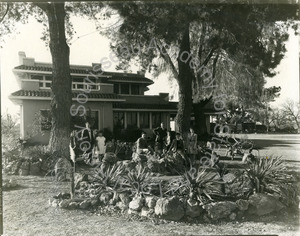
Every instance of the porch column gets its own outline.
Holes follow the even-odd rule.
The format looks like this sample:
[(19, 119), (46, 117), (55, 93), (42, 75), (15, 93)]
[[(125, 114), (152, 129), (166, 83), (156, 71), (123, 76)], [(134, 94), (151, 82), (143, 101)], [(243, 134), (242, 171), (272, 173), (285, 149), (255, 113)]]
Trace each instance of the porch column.
[(149, 121), (150, 124), (149, 125), (150, 129), (152, 129), (152, 112), (150, 112), (150, 116)]

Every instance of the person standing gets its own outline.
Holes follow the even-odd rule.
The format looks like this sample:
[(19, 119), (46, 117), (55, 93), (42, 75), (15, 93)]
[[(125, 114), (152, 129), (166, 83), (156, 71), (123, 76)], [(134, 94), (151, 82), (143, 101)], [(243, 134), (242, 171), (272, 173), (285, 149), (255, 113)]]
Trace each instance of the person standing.
[(104, 156), (106, 147), (105, 144), (106, 139), (105, 138), (103, 135), (102, 131), (99, 131), (96, 138), (96, 143), (95, 148), (99, 156), (100, 161), (103, 157)]
[(79, 144), (81, 149), (87, 157), (88, 161), (92, 162), (91, 161), (92, 155), (92, 151), (95, 143), (95, 139), (93, 134), (93, 130), (90, 127), (90, 125), (88, 121), (86, 121), (85, 126), (86, 126), (85, 129), (83, 129), (81, 137), (80, 144)]
[(187, 137), (187, 152), (189, 156), (191, 163), (195, 163), (194, 162), (196, 158), (197, 152), (197, 134), (195, 133), (193, 128), (190, 128), (190, 132)]
[(169, 149), (168, 152), (173, 151), (171, 152), (177, 153), (185, 160), (186, 160), (184, 154), (184, 144), (180, 133), (176, 133), (176, 138), (173, 140)]
[(156, 136), (155, 141), (155, 151), (157, 152), (161, 152), (162, 149), (163, 151), (164, 146), (164, 142), (167, 135), (167, 130), (164, 126), (163, 121), (160, 125), (160, 127), (155, 128), (153, 131), (153, 132)]

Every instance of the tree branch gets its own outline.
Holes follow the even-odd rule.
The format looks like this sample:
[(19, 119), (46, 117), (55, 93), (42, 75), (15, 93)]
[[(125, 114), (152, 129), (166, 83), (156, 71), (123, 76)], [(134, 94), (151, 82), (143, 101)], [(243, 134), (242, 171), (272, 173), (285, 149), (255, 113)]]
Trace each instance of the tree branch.
[(50, 4), (45, 2), (36, 2), (38, 3), (34, 3), (32, 4), (38, 7), (44, 11), (46, 14), (48, 12)]
[(170, 67), (171, 71), (177, 81), (178, 78), (178, 72), (168, 53), (160, 40), (155, 40), (159, 48), (160, 54), (161, 56)]
[(205, 59), (201, 66), (202, 68), (202, 66), (206, 66), (213, 55), (214, 51), (218, 48), (216, 47), (214, 48), (212, 48)]
[(9, 3), (6, 4), (7, 6), (6, 10), (3, 16), (1, 17), (0, 22), (1, 23), (3, 21), (9, 10)]

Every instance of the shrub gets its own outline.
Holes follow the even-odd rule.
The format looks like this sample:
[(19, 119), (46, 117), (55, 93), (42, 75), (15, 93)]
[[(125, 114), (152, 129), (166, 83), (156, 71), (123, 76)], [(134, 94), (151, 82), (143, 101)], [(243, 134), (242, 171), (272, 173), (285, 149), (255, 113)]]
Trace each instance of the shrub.
[(245, 168), (245, 172), (246, 176), (250, 179), (253, 186), (253, 190), (258, 193), (264, 192), (264, 191), (268, 185), (269, 184), (273, 183), (278, 184), (283, 181), (284, 182), (285, 181), (281, 178), (282, 172), (285, 168), (284, 164), (281, 158), (282, 157), (263, 157), (261, 158), (256, 158), (254, 162), (248, 163), (247, 167)]
[(150, 188), (151, 181), (150, 180), (150, 173), (144, 168), (140, 165), (139, 164), (138, 168), (131, 171), (127, 173), (124, 177), (125, 182), (124, 183), (127, 188), (131, 191), (133, 195), (149, 194), (151, 189)]
[(216, 187), (215, 183), (216, 184), (222, 182), (215, 180), (216, 174), (209, 173), (204, 170), (200, 170), (200, 168), (196, 169), (192, 169), (188, 171), (185, 171), (181, 178), (170, 182), (167, 193), (171, 193), (181, 195), (191, 199), (200, 201), (202, 204), (207, 201), (212, 199), (210, 194), (215, 193), (219, 193), (219, 191)]
[(123, 177), (125, 170), (123, 166), (119, 164), (115, 164), (111, 166), (107, 167), (108, 166), (101, 164), (100, 168), (96, 169), (93, 175), (92, 176), (93, 182), (97, 184), (98, 186), (98, 191), (104, 190), (107, 191), (121, 191), (122, 189), (123, 181)]

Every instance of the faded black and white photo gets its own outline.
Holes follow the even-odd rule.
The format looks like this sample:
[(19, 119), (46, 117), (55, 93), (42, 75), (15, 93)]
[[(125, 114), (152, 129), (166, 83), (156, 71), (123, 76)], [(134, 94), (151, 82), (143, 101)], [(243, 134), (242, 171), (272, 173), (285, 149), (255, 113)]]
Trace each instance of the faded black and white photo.
[(269, 235), (299, 236), (300, 185), (300, 0), (202, 0), (146, 1), (44, 1), (20, 2), (0, 1), (1, 148), (0, 235), (10, 236), (127, 235)]

